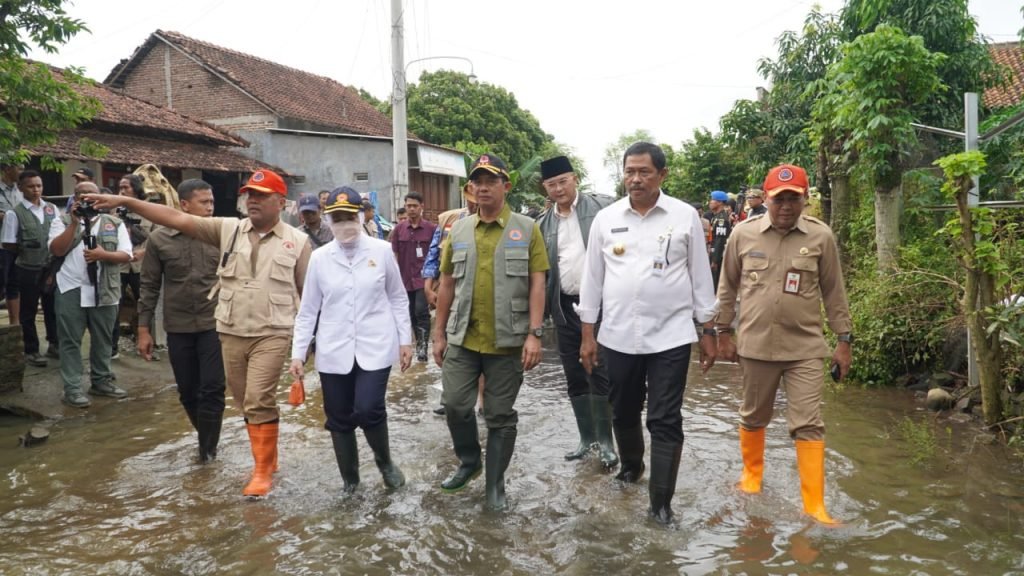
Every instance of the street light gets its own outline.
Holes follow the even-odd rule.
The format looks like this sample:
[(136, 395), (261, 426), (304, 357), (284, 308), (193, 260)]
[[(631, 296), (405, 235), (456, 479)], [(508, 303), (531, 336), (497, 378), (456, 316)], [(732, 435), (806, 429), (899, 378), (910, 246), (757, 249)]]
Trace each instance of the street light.
[(393, 142), (393, 171), (392, 212), (391, 217), (397, 222), (397, 211), (408, 189), (408, 163), (406, 89), (406, 72), (412, 64), (429, 60), (444, 59), (460, 60), (468, 63), (470, 67), (469, 79), (474, 82), (476, 78), (472, 61), (466, 57), (456, 56), (433, 56), (415, 59), (403, 65), (402, 35), (399, 21), (397, 35), (393, 31), (392, 54), (393, 81), (392, 100)]

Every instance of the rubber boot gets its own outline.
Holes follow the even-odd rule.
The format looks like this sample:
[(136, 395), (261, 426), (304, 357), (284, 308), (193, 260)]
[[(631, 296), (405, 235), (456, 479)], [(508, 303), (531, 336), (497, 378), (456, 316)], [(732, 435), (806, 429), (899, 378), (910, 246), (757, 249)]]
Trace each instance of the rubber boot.
[(639, 481), (646, 467), (643, 462), (644, 448), (643, 427), (640, 422), (631, 427), (612, 426), (618, 443), (621, 462), (620, 470), (614, 479), (628, 483), (635, 483)]
[(763, 475), (765, 439), (766, 429), (762, 428), (751, 432), (740, 426), (739, 430), (740, 446), (743, 463), (743, 469), (740, 481), (737, 486), (741, 491), (752, 494), (761, 492)]
[(570, 397), (571, 404), (579, 432), (580, 440), (578, 447), (573, 451), (565, 454), (564, 458), (569, 461), (581, 459), (588, 455), (595, 440), (594, 435), (594, 426), (591, 395), (587, 394)]
[(343, 494), (352, 494), (357, 488), (360, 482), (359, 471), (358, 450), (355, 430), (346, 432), (331, 432), (333, 446), (340, 474), (343, 480)]
[(426, 362), (428, 358), (428, 330), (421, 328), (416, 328), (416, 334), (417, 338), (416, 345), (416, 350), (417, 360), (421, 362)]
[(479, 476), (483, 468), (481, 460), (481, 452), (475, 416), (471, 416), (467, 421), (453, 423), (449, 420), (448, 426), (452, 437), (454, 450), (460, 462), (460, 466), (451, 476), (441, 483), (441, 489), (446, 492), (453, 493), (462, 490), (473, 479)]
[(364, 429), (364, 434), (369, 445), (374, 453), (376, 464), (382, 475), (385, 486), (391, 489), (399, 488), (405, 484), (405, 478), (401, 470), (391, 460), (389, 444), (389, 433), (387, 421), (384, 422), (370, 429)]
[(804, 505), (804, 512), (823, 524), (839, 524), (829, 516), (824, 505), (824, 485), (825, 481), (824, 466), (824, 453), (825, 445), (823, 440), (796, 440), (797, 461), (801, 485), (801, 492)]
[(670, 524), (673, 518), (673, 513), (671, 507), (671, 501), (674, 495), (681, 457), (682, 443), (672, 443), (652, 440), (651, 451), (651, 467), (649, 480), (650, 516), (657, 522), (664, 525)]
[(222, 415), (215, 413), (210, 414), (202, 413), (198, 415), (197, 424), (200, 462), (205, 463), (213, 460), (216, 458), (222, 422)]
[(261, 424), (246, 424), (250, 440), (254, 462), (254, 467), (251, 479), (244, 489), (242, 494), (248, 497), (264, 497), (270, 492), (272, 481), (272, 466), (276, 457), (279, 425), (277, 421), (269, 423)]
[(486, 503), (488, 510), (495, 511), (503, 511), (507, 509), (504, 475), (511, 461), (518, 430), (514, 427), (488, 429), (485, 481)]
[(612, 437), (611, 420), (611, 405), (607, 396), (597, 395), (591, 395), (595, 439), (598, 445), (600, 459), (603, 466), (607, 468), (611, 468), (617, 465), (619, 460), (616, 454), (614, 441)]
[(187, 416), (193, 428), (197, 431), (199, 430), (198, 421), (198, 414), (196, 408), (192, 408), (184, 407)]

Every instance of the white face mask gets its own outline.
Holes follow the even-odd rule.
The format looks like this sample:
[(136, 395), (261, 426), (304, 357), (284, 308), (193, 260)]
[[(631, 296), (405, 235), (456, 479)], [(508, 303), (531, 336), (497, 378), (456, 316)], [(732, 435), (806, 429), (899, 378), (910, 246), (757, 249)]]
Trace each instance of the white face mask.
[(356, 241), (362, 233), (362, 229), (358, 221), (343, 221), (339, 222), (331, 222), (331, 228), (335, 238), (343, 244), (350, 244)]

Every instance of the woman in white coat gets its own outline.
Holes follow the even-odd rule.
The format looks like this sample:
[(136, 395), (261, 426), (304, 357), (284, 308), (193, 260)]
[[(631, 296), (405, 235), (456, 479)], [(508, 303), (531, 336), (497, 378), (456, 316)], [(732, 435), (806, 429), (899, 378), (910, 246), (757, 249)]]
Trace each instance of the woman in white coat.
[(300, 308), (295, 322), (290, 373), (297, 378), (303, 377), (303, 366), (319, 314), (316, 338), (315, 368), (320, 374), (327, 428), (331, 433), (335, 453), (346, 493), (352, 493), (359, 484), (358, 452), (355, 429), (362, 428), (387, 488), (396, 488), (405, 484), (404, 474), (391, 460), (385, 399), (387, 384), (392, 365), (397, 359), (403, 372), (409, 367), (412, 357), (412, 341), (407, 296), (390, 243), (365, 235), (362, 231), (362, 197), (350, 187), (340, 187), (330, 193), (324, 212), (334, 233), (334, 241), (313, 252), (309, 262)]

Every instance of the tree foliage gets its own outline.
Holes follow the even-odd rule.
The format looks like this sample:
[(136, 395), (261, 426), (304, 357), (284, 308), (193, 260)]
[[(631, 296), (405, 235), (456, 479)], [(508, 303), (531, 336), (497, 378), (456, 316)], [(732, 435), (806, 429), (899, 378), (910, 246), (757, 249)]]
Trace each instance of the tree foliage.
[(657, 144), (656, 140), (649, 131), (643, 129), (639, 129), (634, 132), (621, 135), (616, 141), (608, 145), (605, 149), (602, 162), (604, 167), (611, 173), (610, 178), (615, 188), (616, 195), (622, 196), (623, 191), (622, 173), (623, 165), (623, 156), (628, 147), (634, 143), (643, 141)]
[(707, 129), (696, 129), (693, 134), (693, 138), (682, 143), (680, 150), (671, 156), (669, 176), (664, 186), (671, 195), (693, 202), (702, 203), (707, 200), (709, 193), (714, 190), (735, 191), (745, 182), (747, 166), (742, 156), (735, 150), (720, 136), (712, 135)]
[[(25, 57), (34, 46), (52, 54), (77, 33), (87, 30), (84, 23), (67, 15), (60, 0), (34, 0), (23, 2), (0, 2), (0, 119), (0, 148), (4, 162), (23, 163), (27, 160), (33, 147), (54, 143), (60, 131), (76, 127), (92, 118), (100, 109), (99, 101), (79, 94), (75, 89), (90, 82), (79, 69), (71, 68), (58, 72), (41, 63), (28, 61)], [(83, 142), (83, 146), (90, 147), (91, 143)], [(52, 159), (44, 159), (48, 165)]]
[(538, 154), (553, 138), (542, 130), (538, 121), (530, 112), (521, 108), (513, 94), (503, 88), (485, 83), (474, 83), (467, 74), (446, 70), (422, 73), (418, 83), (407, 86), (407, 110), (409, 131), (430, 142), (469, 152), (484, 149), (501, 157), (514, 169), (525, 164)]

